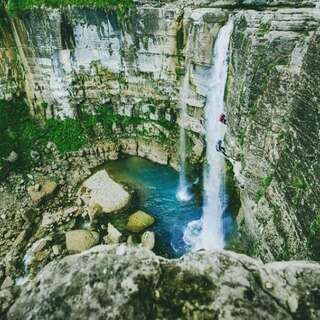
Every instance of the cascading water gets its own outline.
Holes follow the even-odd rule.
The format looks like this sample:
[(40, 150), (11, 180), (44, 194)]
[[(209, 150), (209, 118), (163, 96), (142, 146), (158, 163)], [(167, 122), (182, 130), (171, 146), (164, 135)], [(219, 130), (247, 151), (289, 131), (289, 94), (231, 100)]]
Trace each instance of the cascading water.
[(225, 125), (219, 121), (219, 117), (224, 111), (224, 95), (227, 78), (228, 66), (228, 56), (230, 39), (233, 29), (233, 21), (231, 18), (226, 25), (220, 29), (214, 48), (214, 64), (209, 75), (208, 82), (208, 95), (205, 113), (206, 122), (207, 164), (204, 173), (204, 200), (203, 215), (201, 220), (191, 222), (186, 229), (184, 237), (185, 242), (191, 246), (192, 250), (206, 249), (207, 250), (221, 250), (224, 246), (223, 218), (224, 204), (224, 158), (222, 154), (216, 150), (216, 145), (219, 140), (223, 141), (225, 133)]
[(188, 94), (189, 86), (189, 62), (186, 65), (186, 73), (184, 76), (182, 84), (180, 91), (179, 99), (180, 107), (180, 130), (179, 153), (180, 163), (179, 184), (177, 194), (177, 199), (180, 201), (189, 201), (192, 199), (192, 195), (189, 189), (189, 184), (187, 180), (186, 173), (186, 131), (184, 126), (187, 115), (187, 102), (186, 102)]

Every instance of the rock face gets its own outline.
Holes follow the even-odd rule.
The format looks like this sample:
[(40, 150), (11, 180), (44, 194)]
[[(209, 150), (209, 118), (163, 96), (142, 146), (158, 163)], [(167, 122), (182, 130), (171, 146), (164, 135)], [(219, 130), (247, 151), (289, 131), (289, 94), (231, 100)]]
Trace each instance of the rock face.
[(154, 224), (155, 220), (152, 216), (140, 210), (135, 213), (129, 216), (129, 218), (128, 222), (126, 226), (126, 229), (132, 232), (140, 232)]
[(69, 256), (58, 262), (53, 262), (48, 265), (28, 284), (22, 290), (20, 296), (8, 312), (8, 320), (31, 319), (86, 319), (91, 317), (109, 319), (222, 319), (268, 319), (272, 320), (297, 319), (320, 319), (320, 306), (318, 302), (320, 277), (320, 265), (303, 262), (271, 263), (266, 265), (245, 256), (227, 252), (206, 253), (202, 252), (189, 255), (180, 260), (168, 260), (156, 256), (149, 250), (123, 246), (99, 246), (79, 255)]
[(305, 9), (279, 9), (275, 11), (245, 11), (237, 13), (235, 20), (235, 28), (232, 38), (232, 53), (227, 90), (228, 142), (227, 152), (231, 154), (237, 179), (242, 184), (241, 195), (242, 208), (239, 220), (242, 230), (252, 236), (251, 242), (256, 243), (251, 252), (265, 260), (303, 258), (309, 256), (310, 248), (305, 245), (309, 242), (312, 222), (318, 218), (320, 203), (318, 195), (320, 191), (319, 143), (320, 139), (319, 94), (318, 86), (320, 79), (320, 9)]
[(71, 252), (81, 252), (86, 250), (92, 247), (98, 243), (99, 239), (99, 234), (96, 232), (91, 231), (87, 230), (71, 230), (73, 231), (68, 231), (66, 234), (66, 246), (68, 251)]
[(102, 208), (103, 212), (108, 213), (117, 211), (124, 208), (128, 204), (130, 197), (129, 193), (119, 184), (112, 180), (104, 169), (96, 173), (89, 178), (83, 183), (81, 193), (85, 193), (81, 197), (86, 201), (88, 205), (93, 206), (97, 205)]

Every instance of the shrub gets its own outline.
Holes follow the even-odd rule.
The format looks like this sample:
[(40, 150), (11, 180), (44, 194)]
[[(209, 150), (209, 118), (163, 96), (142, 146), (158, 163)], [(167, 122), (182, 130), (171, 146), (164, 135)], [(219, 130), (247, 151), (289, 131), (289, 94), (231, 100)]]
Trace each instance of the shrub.
[(125, 13), (133, 4), (133, 0), (9, 0), (7, 5), (9, 13), (12, 15), (15, 15), (29, 9), (33, 7), (38, 7), (44, 5), (50, 7), (57, 8), (69, 5), (74, 5), (90, 7), (105, 8), (111, 8), (117, 10), (121, 14)]

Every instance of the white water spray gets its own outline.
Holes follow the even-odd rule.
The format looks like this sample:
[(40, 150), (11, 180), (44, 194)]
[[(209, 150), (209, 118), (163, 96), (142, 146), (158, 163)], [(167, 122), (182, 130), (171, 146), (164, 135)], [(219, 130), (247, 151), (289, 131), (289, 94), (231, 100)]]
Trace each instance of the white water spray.
[(208, 78), (209, 88), (205, 114), (206, 124), (207, 162), (207, 167), (204, 173), (204, 201), (203, 216), (200, 221), (194, 221), (189, 224), (185, 232), (184, 238), (185, 242), (191, 246), (193, 250), (205, 249), (208, 250), (221, 250), (224, 246), (223, 217), (224, 203), (224, 158), (222, 154), (216, 150), (216, 145), (219, 140), (223, 141), (226, 128), (219, 120), (220, 115), (224, 112), (224, 95), (227, 78), (228, 66), (228, 56), (230, 39), (233, 29), (233, 21), (231, 18), (228, 23), (220, 29), (214, 48), (214, 64)]
[(180, 166), (179, 179), (179, 183), (178, 190), (176, 196), (178, 200), (186, 202), (192, 200), (192, 195), (189, 189), (189, 184), (187, 180), (186, 173), (186, 131), (184, 125), (186, 121), (187, 115), (187, 103), (186, 101), (188, 96), (189, 84), (189, 62), (186, 65), (186, 73), (184, 77), (180, 91), (179, 99), (180, 109), (180, 133), (179, 150)]

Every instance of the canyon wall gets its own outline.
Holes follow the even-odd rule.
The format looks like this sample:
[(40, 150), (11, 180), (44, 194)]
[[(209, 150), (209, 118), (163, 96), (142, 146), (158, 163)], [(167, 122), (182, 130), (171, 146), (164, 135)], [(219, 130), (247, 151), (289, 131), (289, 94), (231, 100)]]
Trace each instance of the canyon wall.
[[(204, 109), (208, 92), (206, 77), (213, 63), (212, 50), (218, 31), (231, 14), (236, 23), (232, 38), (230, 64), (226, 98), (228, 126), (226, 145), (241, 191), (242, 207), (239, 216), (240, 231), (250, 236), (255, 244), (250, 253), (266, 260), (308, 257), (307, 239), (310, 233), (310, 225), (319, 211), (319, 147), (319, 59), (320, 55), (319, 40), (320, 10), (318, 0), (300, 1), (253, 1), (247, 0), (191, 1), (138, 1), (129, 14), (121, 18), (115, 11), (69, 7), (58, 9), (34, 9), (10, 20), (3, 12), (0, 37), (2, 59), (0, 65), (0, 96), (7, 99), (24, 94), (34, 115), (39, 118), (78, 116), (92, 112), (101, 107), (110, 109), (113, 113), (135, 119), (136, 123), (120, 128), (115, 126), (114, 135), (122, 138), (124, 152), (148, 157), (159, 162), (177, 167), (178, 125), (185, 126), (188, 137), (188, 157), (192, 163), (202, 163), (203, 157)], [(189, 87), (187, 100), (188, 118), (182, 122), (179, 117), (179, 93), (185, 72), (189, 72)]]

